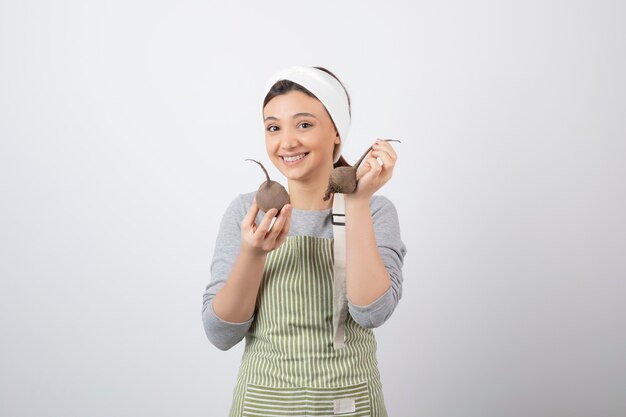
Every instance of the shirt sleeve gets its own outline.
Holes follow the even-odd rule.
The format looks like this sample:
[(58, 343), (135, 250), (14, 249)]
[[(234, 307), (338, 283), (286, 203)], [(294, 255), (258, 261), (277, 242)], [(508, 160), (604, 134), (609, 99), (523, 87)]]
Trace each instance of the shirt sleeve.
[(372, 328), (379, 327), (392, 315), (402, 295), (402, 269), (404, 257), (407, 251), (406, 247), (401, 238), (397, 210), (391, 201), (383, 196), (374, 196), (370, 201), (370, 206), (376, 242), (383, 262), (390, 276), (391, 286), (385, 293), (368, 305), (356, 306), (348, 299), (348, 310), (353, 319), (363, 327)]
[(221, 350), (227, 350), (242, 340), (254, 320), (254, 316), (247, 321), (240, 323), (234, 323), (226, 321), (217, 316), (213, 308), (213, 300), (215, 296), (224, 285), (231, 271), (239, 251), (241, 236), (241, 223), (248, 209), (243, 195), (240, 194), (231, 202), (224, 215), (220, 224), (210, 269), (211, 273), (210, 281), (206, 287), (203, 295), (202, 318), (205, 332), (210, 342)]

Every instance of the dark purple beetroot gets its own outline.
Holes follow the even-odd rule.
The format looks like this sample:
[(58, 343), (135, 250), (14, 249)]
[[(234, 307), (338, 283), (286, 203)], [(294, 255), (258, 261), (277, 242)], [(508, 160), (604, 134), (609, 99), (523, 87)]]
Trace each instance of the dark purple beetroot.
[(283, 186), (277, 182), (270, 180), (268, 172), (260, 162), (252, 159), (246, 159), (246, 161), (251, 161), (257, 163), (263, 170), (266, 176), (266, 181), (261, 184), (257, 191), (256, 196), (257, 204), (262, 211), (267, 212), (274, 207), (280, 212), (283, 206), (290, 202), (289, 194)]
[[(332, 193), (336, 193), (349, 194), (354, 192), (357, 187), (357, 169), (372, 148), (372, 146), (370, 146), (357, 162), (352, 167), (338, 167), (334, 168), (329, 179), (329, 185), (323, 199), (325, 201), (329, 200)], [(384, 140), (388, 142), (400, 142), (399, 140), (389, 139)]]

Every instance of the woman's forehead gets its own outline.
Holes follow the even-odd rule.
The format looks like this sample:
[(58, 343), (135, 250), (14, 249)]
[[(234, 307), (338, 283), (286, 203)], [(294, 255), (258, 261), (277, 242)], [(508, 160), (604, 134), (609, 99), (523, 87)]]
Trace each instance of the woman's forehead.
[(323, 104), (317, 99), (299, 91), (293, 91), (288, 93), (279, 95), (271, 99), (266, 105), (263, 110), (263, 114), (264, 118), (270, 117), (279, 118), (291, 117), (296, 114), (301, 113), (308, 113), (313, 115), (318, 118), (323, 117), (325, 110)]

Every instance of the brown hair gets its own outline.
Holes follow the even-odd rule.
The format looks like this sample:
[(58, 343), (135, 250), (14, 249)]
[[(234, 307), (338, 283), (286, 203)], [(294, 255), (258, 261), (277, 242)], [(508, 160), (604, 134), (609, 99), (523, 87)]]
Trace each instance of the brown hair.
[[(271, 99), (277, 96), (285, 94), (292, 91), (299, 91), (304, 93), (311, 97), (318, 99), (315, 95), (301, 85), (289, 80), (278, 80), (271, 88), (267, 94), (263, 102), (263, 109)], [(334, 77), (343, 87), (348, 100), (349, 114), (351, 115), (350, 97), (347, 90), (335, 74), (334, 74), (329, 70), (323, 67), (313, 67), (323, 71)], [(350, 164), (345, 160), (343, 156), (340, 156), (337, 162), (334, 163), (334, 167), (345, 166), (350, 166)], [(336, 127), (329, 113), (329, 116), (336, 130)]]

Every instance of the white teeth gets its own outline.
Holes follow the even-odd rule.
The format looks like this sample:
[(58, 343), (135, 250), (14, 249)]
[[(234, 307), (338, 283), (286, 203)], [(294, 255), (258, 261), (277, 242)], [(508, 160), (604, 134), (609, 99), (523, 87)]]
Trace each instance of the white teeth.
[(304, 153), (299, 155), (290, 157), (286, 156), (283, 157), (284, 160), (288, 162), (293, 162), (303, 158), (307, 155), (305, 154)]

